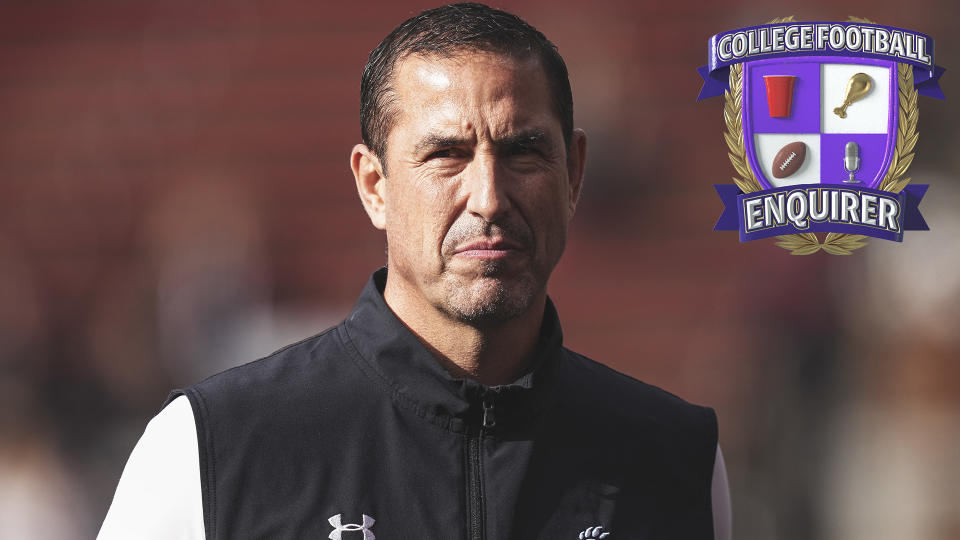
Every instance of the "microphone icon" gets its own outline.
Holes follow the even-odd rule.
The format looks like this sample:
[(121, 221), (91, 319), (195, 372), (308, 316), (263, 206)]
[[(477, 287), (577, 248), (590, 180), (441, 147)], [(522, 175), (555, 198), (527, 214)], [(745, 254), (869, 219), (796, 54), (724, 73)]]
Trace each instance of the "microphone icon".
[(854, 174), (860, 167), (860, 148), (856, 142), (851, 141), (846, 144), (845, 151), (844, 164), (845, 170), (849, 172), (849, 179), (845, 179), (843, 183), (859, 183)]

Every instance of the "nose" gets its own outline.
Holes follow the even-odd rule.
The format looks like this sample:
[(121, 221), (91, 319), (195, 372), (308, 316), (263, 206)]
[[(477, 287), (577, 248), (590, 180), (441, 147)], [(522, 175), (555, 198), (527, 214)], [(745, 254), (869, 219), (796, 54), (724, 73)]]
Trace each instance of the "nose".
[(470, 167), (465, 172), (465, 187), (467, 191), (467, 201), (466, 210), (488, 222), (495, 222), (510, 209), (510, 202), (506, 192), (508, 185), (507, 173), (503, 169), (496, 155), (485, 153), (478, 153)]

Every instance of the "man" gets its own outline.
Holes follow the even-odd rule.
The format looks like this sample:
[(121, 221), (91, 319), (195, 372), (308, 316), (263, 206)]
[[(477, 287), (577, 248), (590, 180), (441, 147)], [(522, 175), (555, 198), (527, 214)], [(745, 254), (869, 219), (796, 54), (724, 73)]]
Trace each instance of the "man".
[(388, 266), (373, 275), (353, 311), (342, 324), (260, 360), (219, 374), (174, 394), (152, 422), (128, 462), (99, 538), (222, 538), (439, 539), (728, 538), (729, 524), (725, 474), (718, 447), (715, 415), (563, 348), (557, 314), (546, 294), (547, 279), (561, 255), (580, 192), (586, 152), (586, 135), (572, 127), (572, 99), (564, 62), (543, 35), (513, 15), (476, 4), (457, 4), (424, 12), (400, 25), (371, 53), (361, 84), (363, 141), (352, 151), (351, 164), (360, 198), (374, 226), (387, 232)]

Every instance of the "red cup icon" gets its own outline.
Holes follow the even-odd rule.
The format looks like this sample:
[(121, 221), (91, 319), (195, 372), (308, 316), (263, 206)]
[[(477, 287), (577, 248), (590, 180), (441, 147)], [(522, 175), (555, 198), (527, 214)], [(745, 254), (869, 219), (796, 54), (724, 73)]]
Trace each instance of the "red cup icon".
[(775, 118), (785, 118), (789, 117), (791, 113), (792, 97), (796, 76), (790, 75), (767, 75), (763, 76), (766, 87), (769, 116)]

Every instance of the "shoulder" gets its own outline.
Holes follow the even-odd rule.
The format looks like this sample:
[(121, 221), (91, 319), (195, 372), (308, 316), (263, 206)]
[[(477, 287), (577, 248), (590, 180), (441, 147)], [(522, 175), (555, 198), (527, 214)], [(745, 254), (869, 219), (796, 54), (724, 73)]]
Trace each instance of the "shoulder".
[(591, 413), (591, 422), (607, 425), (614, 430), (642, 431), (684, 446), (702, 446), (712, 454), (717, 440), (717, 422), (715, 413), (712, 408), (695, 405), (665, 390), (620, 372), (578, 353), (565, 349), (567, 359), (568, 373), (565, 378), (567, 401)]
[(265, 404), (274, 409), (287, 405), (292, 406), (324, 389), (340, 387), (338, 382), (348, 376), (355, 376), (356, 368), (349, 362), (338, 332), (337, 325), (320, 333), (287, 346), (267, 356), (213, 375), (189, 387), (174, 392), (170, 397), (186, 393), (197, 413), (205, 416), (227, 410), (232, 417), (242, 418), (247, 413), (263, 412)]
[(694, 493), (709, 494), (718, 439), (716, 416), (713, 409), (693, 404), (667, 391), (624, 374), (573, 351), (565, 350), (564, 374), (561, 378), (562, 397), (555, 415), (565, 444), (577, 446), (599, 445), (608, 465), (656, 487), (662, 494), (681, 497)]
[(285, 380), (301, 378), (309, 372), (323, 368), (323, 360), (338, 356), (343, 352), (336, 325), (317, 334), (286, 346), (264, 357), (253, 360), (210, 376), (193, 386), (208, 394), (223, 390), (250, 389), (254, 387), (270, 388), (261, 383), (273, 382), (279, 383)]

